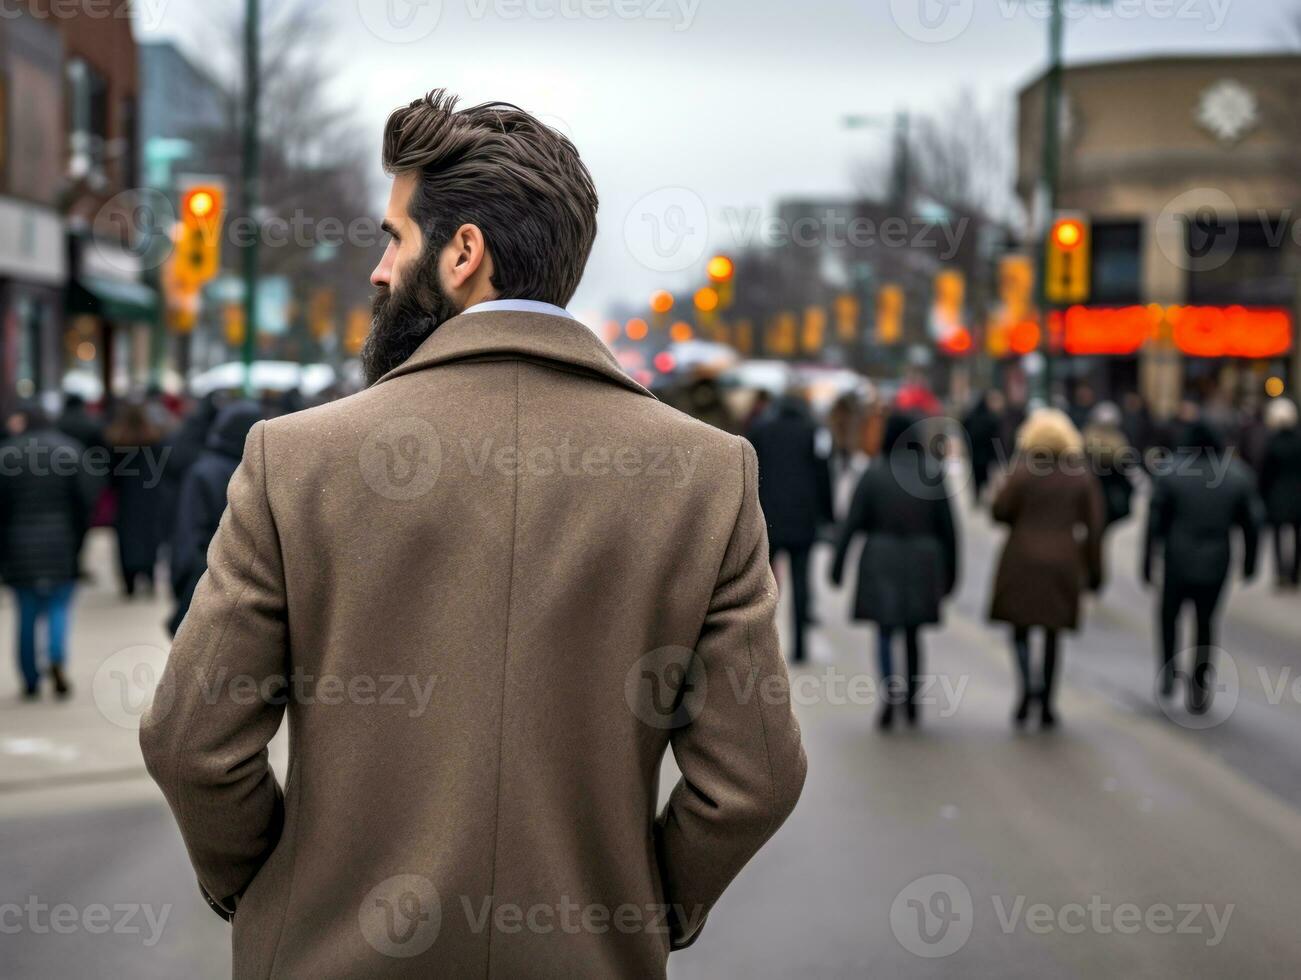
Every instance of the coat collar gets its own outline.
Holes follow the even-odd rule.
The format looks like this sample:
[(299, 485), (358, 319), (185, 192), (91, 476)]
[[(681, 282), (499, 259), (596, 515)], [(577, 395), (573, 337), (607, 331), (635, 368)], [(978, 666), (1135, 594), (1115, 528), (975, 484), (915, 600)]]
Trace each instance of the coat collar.
[(537, 312), (493, 309), (463, 313), (442, 323), (405, 362), (383, 376), (376, 384), (381, 384), (393, 378), (447, 363), (476, 358), (518, 358), (541, 361), (594, 374), (639, 394), (654, 398), (650, 392), (627, 375), (609, 350), (590, 329), (575, 319)]

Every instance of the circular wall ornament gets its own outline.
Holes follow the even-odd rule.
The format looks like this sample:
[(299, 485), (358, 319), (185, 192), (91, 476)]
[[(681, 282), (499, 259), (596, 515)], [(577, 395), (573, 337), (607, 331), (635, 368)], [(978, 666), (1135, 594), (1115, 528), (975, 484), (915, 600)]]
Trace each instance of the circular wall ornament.
[(1237, 143), (1260, 123), (1260, 107), (1256, 94), (1244, 84), (1231, 80), (1223, 80), (1212, 85), (1202, 93), (1196, 113), (1198, 123), (1222, 142), (1229, 144)]

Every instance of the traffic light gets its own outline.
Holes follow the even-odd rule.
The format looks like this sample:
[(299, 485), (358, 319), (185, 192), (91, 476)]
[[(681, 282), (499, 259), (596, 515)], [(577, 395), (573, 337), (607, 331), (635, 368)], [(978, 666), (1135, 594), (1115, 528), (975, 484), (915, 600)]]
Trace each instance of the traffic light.
[(899, 343), (903, 335), (903, 320), (905, 305), (905, 295), (901, 286), (886, 283), (879, 289), (877, 300), (876, 338), (879, 345), (889, 346)]
[(987, 351), (993, 357), (1003, 357), (1010, 354), (1025, 355), (1037, 349), (1040, 339), (1040, 329), (1034, 300), (1035, 282), (1035, 267), (1033, 259), (1025, 255), (1007, 255), (1000, 260), (998, 275), (1000, 304), (990, 319), (987, 331)]
[(221, 231), (225, 205), (225, 189), (219, 182), (207, 182), (192, 185), (182, 193), (180, 204), (181, 223), (177, 243), (176, 277), (190, 289), (196, 289), (215, 277), (220, 269), (221, 253)]
[(726, 310), (731, 306), (733, 294), (733, 283), (735, 271), (735, 265), (730, 257), (720, 254), (712, 257), (708, 262), (706, 268), (707, 275), (718, 297), (717, 309)]
[(1045, 297), (1049, 303), (1062, 306), (1086, 303), (1090, 296), (1091, 261), (1092, 257), (1091, 228), (1087, 217), (1076, 214), (1065, 214), (1058, 217), (1050, 229), (1046, 248), (1045, 277)]
[(827, 320), (826, 312), (822, 307), (811, 306), (805, 309), (801, 334), (801, 345), (805, 353), (816, 354), (822, 350)]

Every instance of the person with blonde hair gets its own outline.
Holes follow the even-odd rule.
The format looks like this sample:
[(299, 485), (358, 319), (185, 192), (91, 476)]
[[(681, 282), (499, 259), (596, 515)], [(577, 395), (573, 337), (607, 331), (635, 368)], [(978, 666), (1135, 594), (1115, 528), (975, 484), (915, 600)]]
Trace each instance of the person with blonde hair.
[[(1058, 409), (1042, 408), (1033, 412), (1017, 433), (1017, 450), (1009, 474), (991, 508), (994, 519), (1011, 527), (997, 566), (990, 612), (990, 620), (1011, 624), (1019, 682), (1019, 699), (1013, 719), (1018, 728), (1026, 723), (1033, 702), (1038, 701), (1042, 726), (1048, 730), (1057, 724), (1053, 704), (1057, 672), (1060, 631), (1077, 629), (1081, 594), (1086, 584), (1091, 591), (1099, 591), (1104, 578), (1101, 544), (1105, 518), (1101, 489), (1084, 456), (1083, 439), (1070, 418)], [(1036, 684), (1031, 671), (1030, 630), (1037, 628), (1043, 632), (1043, 665)]]

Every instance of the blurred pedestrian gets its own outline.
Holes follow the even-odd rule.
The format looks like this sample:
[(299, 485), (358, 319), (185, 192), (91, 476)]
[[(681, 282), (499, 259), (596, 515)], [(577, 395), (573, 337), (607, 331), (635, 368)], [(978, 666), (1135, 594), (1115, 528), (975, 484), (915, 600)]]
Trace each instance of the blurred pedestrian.
[(91, 414), (85, 400), (81, 395), (73, 393), (66, 396), (57, 424), (58, 430), (75, 440), (88, 450), (106, 446), (104, 438), (104, 428), (101, 422)]
[(768, 525), (770, 556), (773, 564), (783, 552), (788, 560), (788, 575), (793, 601), (794, 663), (807, 660), (806, 634), (810, 619), (809, 568), (810, 554), (822, 528), (833, 523), (831, 479), (828, 459), (818, 451), (818, 428), (805, 401), (794, 389), (778, 399), (769, 415), (755, 424), (748, 436), (758, 456), (760, 503)]
[[(182, 487), (187, 472), (205, 451), (209, 434), (221, 404), (216, 393), (208, 393), (199, 400), (171, 433), (164, 438), (160, 453), (165, 453), (159, 495), (159, 509), (161, 517), (160, 539), (170, 544), (173, 540)], [(178, 597), (176, 572), (173, 566), (171, 577), (174, 597)]]
[(762, 420), (766, 419), (772, 408), (773, 400), (772, 393), (765, 389), (761, 388), (756, 390), (749, 410), (746, 415), (742, 425), (742, 434), (748, 435), (753, 428)]
[(827, 429), (831, 438), (833, 471), (836, 479), (851, 469), (855, 453), (862, 448), (863, 407), (858, 393), (851, 391), (842, 394), (835, 399), (827, 414)]
[[(884, 699), (878, 723), (883, 730), (892, 727), (895, 705), (902, 702), (909, 725), (917, 722), (919, 685), (923, 676), (920, 627), (941, 622), (941, 601), (954, 590), (958, 573), (958, 553), (955, 523), (941, 465), (918, 439), (917, 417), (907, 414), (894, 414), (887, 420), (882, 453), (874, 458), (856, 486), (847, 518), (839, 525), (830, 576), (835, 586), (841, 584), (846, 556), (852, 540), (861, 534), (867, 537), (859, 558), (853, 617), (878, 624), (878, 659)], [(895, 672), (892, 650), (894, 636), (903, 634), (906, 656), (906, 672), (901, 676)]]
[(977, 506), (982, 502), (984, 490), (988, 483), (991, 469), (998, 460), (1002, 421), (1001, 417), (1002, 397), (997, 391), (983, 392), (962, 421), (968, 446), (973, 501)]
[(196, 586), (207, 568), (206, 558), (208, 547), (217, 530), (227, 502), (227, 487), (242, 457), (246, 439), (253, 425), (264, 417), (261, 408), (254, 402), (238, 401), (222, 409), (209, 433), (206, 448), (185, 474), (171, 546), (171, 579), (178, 603), (168, 626), (174, 635), (188, 610)]
[(1145, 461), (1149, 450), (1153, 443), (1153, 420), (1146, 401), (1138, 391), (1128, 391), (1122, 398), (1122, 427), (1126, 440), (1135, 451), (1139, 458)]
[[(90, 413), (82, 395), (72, 393), (65, 398), (62, 411), (57, 422), (57, 429), (76, 441), (87, 451), (101, 452), (107, 448), (102, 423)], [(93, 501), (108, 486), (107, 473), (95, 472), (93, 467), (87, 467), (85, 476), (87, 492), (91, 493)], [(83, 531), (83, 538), (78, 547), (79, 556), (83, 555), (85, 535), (90, 526), (88, 521)], [(78, 579), (85, 580), (92, 578), (90, 574), (83, 566), (78, 573)]]
[(10, 434), (0, 445), (0, 577), (14, 592), (18, 609), (17, 653), (25, 700), (39, 698), (41, 667), (37, 647), (38, 626), (45, 624), (47, 671), (56, 696), (65, 699), (72, 691), (65, 671), (70, 613), (78, 569), (78, 558), (92, 506), (92, 482), (87, 478), (83, 445), (56, 429), (40, 407), (33, 403), (23, 407), (9, 423)]
[(1212, 700), (1211, 674), (1214, 669), (1215, 617), (1230, 572), (1232, 530), (1239, 527), (1243, 540), (1243, 573), (1245, 581), (1254, 577), (1261, 515), (1253, 479), (1246, 467), (1225, 451), (1222, 440), (1207, 422), (1197, 421), (1189, 425), (1169, 468), (1156, 479), (1150, 504), (1142, 563), (1142, 581), (1152, 585), (1157, 557), (1161, 559), (1159, 694), (1164, 700), (1172, 697), (1177, 672), (1177, 620), (1186, 603), (1194, 605), (1197, 647), (1186, 693), (1189, 711), (1197, 715), (1208, 711)]
[(1104, 531), (1130, 516), (1134, 489), (1133, 472), (1138, 464), (1136, 455), (1129, 443), (1122, 427), (1123, 417), (1119, 407), (1107, 400), (1096, 406), (1083, 433), (1085, 451), (1090, 467), (1101, 487), (1104, 505)]
[(150, 594), (155, 589), (155, 571), (164, 523), (160, 505), (164, 501), (161, 486), (161, 431), (149, 420), (147, 408), (137, 401), (122, 404), (106, 436), (114, 451), (113, 482), (117, 495), (117, 511), (115, 524), (118, 540), (119, 564), (124, 594), (127, 598), (133, 597), (142, 578)]
[(1077, 430), (1081, 430), (1086, 427), (1097, 402), (1097, 396), (1092, 386), (1086, 382), (1079, 382), (1075, 386), (1070, 399), (1069, 416)]
[[(1056, 409), (1043, 408), (1033, 412), (1019, 431), (1015, 461), (991, 509), (994, 519), (1011, 527), (997, 567), (990, 614), (992, 620), (1011, 624), (1019, 682), (1019, 698), (1013, 721), (1018, 727), (1026, 723), (1033, 701), (1039, 703), (1043, 728), (1055, 726), (1054, 698), (1061, 631), (1077, 629), (1082, 588), (1098, 591), (1104, 582), (1101, 543), (1104, 509), (1100, 487), (1083, 458), (1083, 439), (1067, 415)], [(1043, 632), (1043, 661), (1038, 681), (1032, 680), (1030, 630), (1037, 628)]]
[(1276, 565), (1276, 584), (1279, 589), (1296, 589), (1301, 581), (1301, 432), (1298, 428), (1298, 410), (1295, 402), (1286, 398), (1277, 398), (1269, 403), (1265, 416), (1270, 433), (1261, 470), (1260, 487), (1266, 510), (1267, 520), (1273, 529)]

